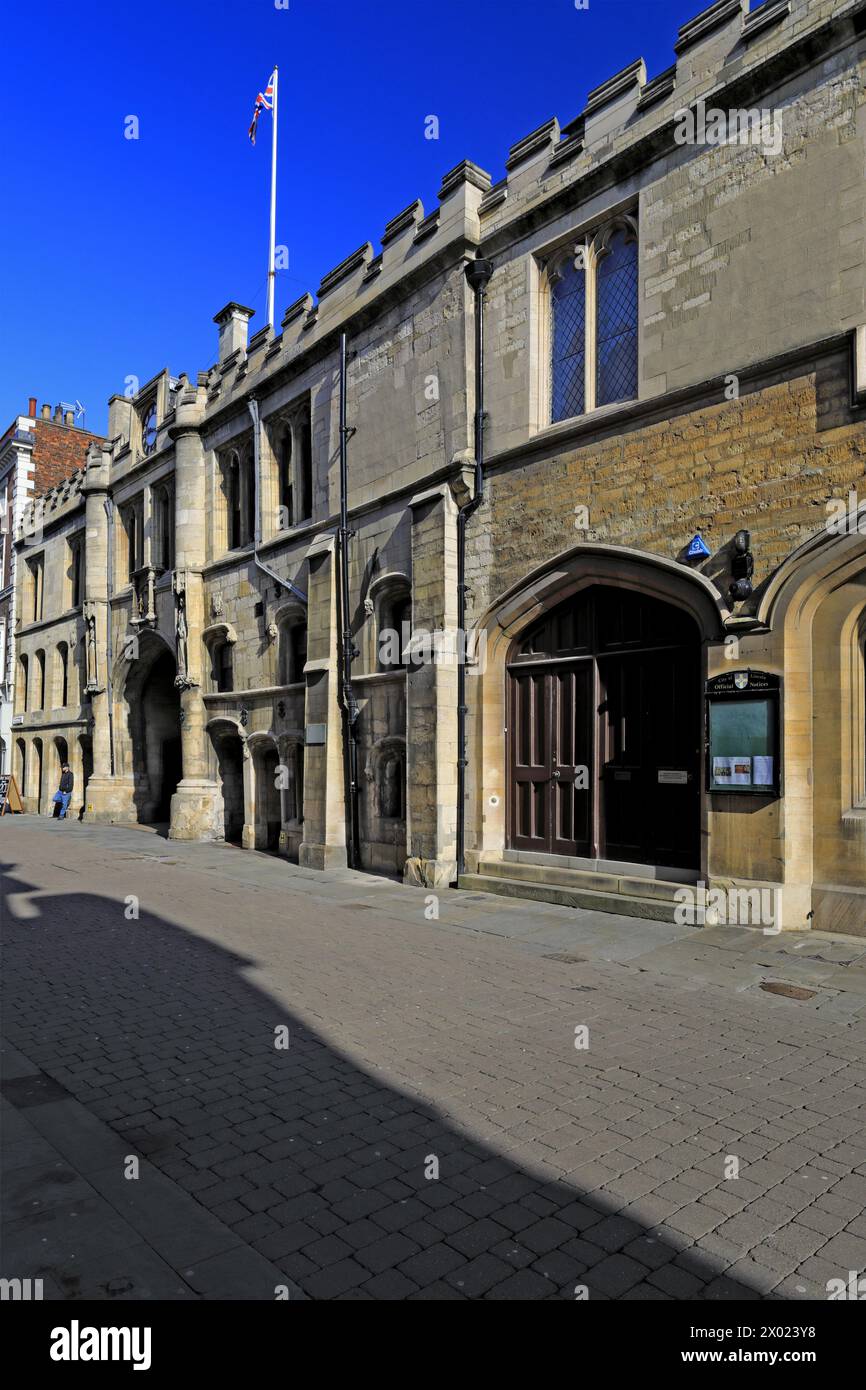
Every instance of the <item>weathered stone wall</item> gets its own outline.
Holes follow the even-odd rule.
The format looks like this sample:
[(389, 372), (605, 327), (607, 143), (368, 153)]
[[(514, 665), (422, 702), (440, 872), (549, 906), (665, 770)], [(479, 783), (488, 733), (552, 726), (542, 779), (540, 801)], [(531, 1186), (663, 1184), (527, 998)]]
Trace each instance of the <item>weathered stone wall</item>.
[[(791, 378), (744, 382), (739, 400), (700, 401), (662, 420), (626, 419), (596, 431), (590, 442), (565, 444), (545, 454), (538, 450), (490, 472), (484, 505), (472, 520), (469, 564), (473, 616), (534, 567), (582, 540), (597, 540), (679, 558), (697, 528), (713, 553), (701, 568), (725, 590), (728, 573), (727, 547), (739, 527), (751, 530), (756, 585), (766, 578), (799, 543), (826, 525), (830, 500), (846, 500), (851, 489), (866, 493), (866, 434), (861, 413), (850, 408), (850, 355), (844, 346), (798, 367)], [(588, 530), (583, 528), (578, 508), (587, 510)]]

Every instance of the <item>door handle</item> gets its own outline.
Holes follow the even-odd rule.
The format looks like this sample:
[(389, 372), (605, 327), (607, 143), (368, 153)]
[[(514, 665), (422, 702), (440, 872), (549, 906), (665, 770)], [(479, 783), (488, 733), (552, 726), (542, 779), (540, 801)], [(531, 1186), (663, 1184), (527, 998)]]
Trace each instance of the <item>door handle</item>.
[(552, 771), (552, 776), (554, 779), (558, 779), (561, 777), (561, 773), (559, 769)]

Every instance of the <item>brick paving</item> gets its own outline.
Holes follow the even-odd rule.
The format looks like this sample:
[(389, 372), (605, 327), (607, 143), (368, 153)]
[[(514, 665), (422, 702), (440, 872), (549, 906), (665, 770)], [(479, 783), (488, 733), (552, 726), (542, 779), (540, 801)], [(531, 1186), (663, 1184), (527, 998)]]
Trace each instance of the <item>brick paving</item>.
[[(4, 1034), (11, 1045), (3, 1101), (6, 1156), (3, 1276), (45, 1278), (49, 1297), (273, 1298), (283, 1284), (292, 1298), (429, 1299), (639, 1299), (825, 1298), (827, 1281), (866, 1267), (865, 942), (815, 937), (771, 941), (751, 933), (702, 932), (472, 894), (440, 893), (438, 921), (426, 919), (427, 895), (380, 879), (345, 873), (325, 876), (220, 846), (178, 845), (140, 831), (26, 819), (2, 821)], [(813, 983), (814, 998), (799, 1002), (761, 992), (761, 977)], [(142, 1162), (137, 1182), (123, 1177), (130, 1154)], [(275, 1030), (287, 1026), (289, 1047), (275, 1047)], [(587, 1048), (574, 1046), (580, 1027), (589, 1028)]]

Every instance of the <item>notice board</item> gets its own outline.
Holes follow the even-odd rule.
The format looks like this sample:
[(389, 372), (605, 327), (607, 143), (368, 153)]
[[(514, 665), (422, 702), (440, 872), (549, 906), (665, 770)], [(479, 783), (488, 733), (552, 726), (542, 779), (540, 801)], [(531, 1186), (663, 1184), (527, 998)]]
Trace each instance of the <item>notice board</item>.
[(747, 670), (727, 673), (707, 682), (707, 787), (710, 792), (732, 792), (779, 796), (781, 791), (780, 742), (780, 679), (770, 673)]

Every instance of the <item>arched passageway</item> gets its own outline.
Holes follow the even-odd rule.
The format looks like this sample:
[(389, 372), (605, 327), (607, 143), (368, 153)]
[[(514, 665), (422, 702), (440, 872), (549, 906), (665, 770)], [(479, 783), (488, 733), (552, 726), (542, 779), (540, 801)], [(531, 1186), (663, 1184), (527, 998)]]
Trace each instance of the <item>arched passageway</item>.
[(143, 647), (136, 668), (126, 683), (134, 790), (133, 795), (138, 820), (142, 823), (164, 823), (169, 821), (171, 799), (182, 776), (179, 690), (175, 687), (176, 663), (173, 654), (163, 644), (153, 641)]
[(33, 779), (32, 790), (33, 806), (36, 813), (41, 814), (43, 807), (45, 790), (43, 786), (44, 770), (43, 744), (41, 738), (34, 738), (33, 743), (33, 768), (32, 775)]
[(216, 757), (223, 798), (224, 826), (224, 837), (227, 842), (240, 844), (245, 820), (244, 775), (244, 757), (242, 740), (232, 724), (216, 724), (210, 731)]
[(255, 778), (255, 848), (277, 852), (279, 847), (281, 824), (281, 803), (280, 786), (282, 781), (278, 751), (272, 743), (258, 745), (253, 754)]

